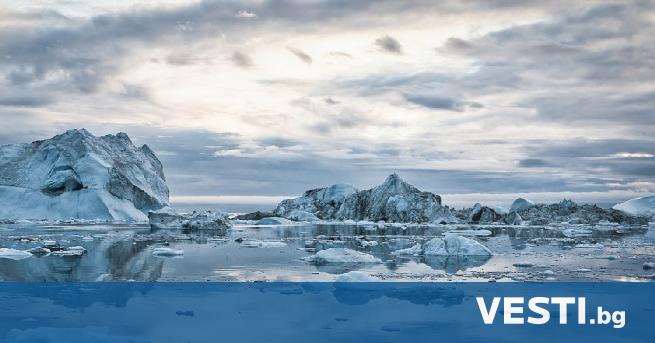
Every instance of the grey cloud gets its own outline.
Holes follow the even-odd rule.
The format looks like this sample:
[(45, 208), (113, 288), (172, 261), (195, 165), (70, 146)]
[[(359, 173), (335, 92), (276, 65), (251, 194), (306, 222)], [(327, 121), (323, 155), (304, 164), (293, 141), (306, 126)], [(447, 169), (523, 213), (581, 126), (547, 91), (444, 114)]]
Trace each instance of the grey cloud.
[(232, 54), (231, 59), (236, 66), (243, 68), (249, 68), (253, 66), (253, 62), (250, 56), (246, 55), (246, 54), (239, 51), (236, 51)]
[(339, 57), (343, 57), (352, 59), (353, 57), (352, 55), (344, 52), (335, 51), (337, 52), (330, 52), (329, 55)]
[(519, 161), (518, 162), (518, 166), (522, 168), (532, 168), (547, 167), (551, 167), (552, 165), (551, 163), (543, 159), (535, 158), (527, 158)]
[(441, 109), (451, 111), (455, 111), (459, 112), (463, 110), (465, 104), (462, 102), (452, 98), (445, 97), (433, 96), (417, 95), (405, 94), (404, 97), (407, 101), (427, 108), (434, 109)]
[(119, 96), (130, 99), (145, 100), (150, 100), (150, 94), (147, 88), (139, 85), (123, 83), (123, 89), (119, 92)]
[(309, 64), (311, 64), (313, 60), (312, 57), (303, 51), (299, 49), (291, 47), (287, 47), (289, 51), (303, 62)]
[(388, 35), (375, 39), (375, 45), (379, 47), (383, 51), (396, 54), (402, 54), (403, 52), (401, 44), (394, 38)]
[(34, 108), (43, 107), (53, 103), (53, 99), (49, 97), (45, 96), (38, 96), (24, 95), (22, 96), (10, 96), (0, 97), (0, 106), (13, 107), (21, 107)]

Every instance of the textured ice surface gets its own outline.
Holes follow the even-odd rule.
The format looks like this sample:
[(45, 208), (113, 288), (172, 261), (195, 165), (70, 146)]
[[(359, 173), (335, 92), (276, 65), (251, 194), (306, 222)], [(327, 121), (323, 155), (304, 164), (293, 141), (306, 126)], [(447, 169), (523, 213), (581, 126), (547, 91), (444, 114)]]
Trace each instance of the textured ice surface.
[(71, 218), (89, 219), (147, 221), (147, 211), (158, 209), (167, 204), (169, 195), (161, 163), (148, 146), (135, 147), (125, 133), (96, 137), (82, 129), (71, 130), (47, 140), (38, 141), (28, 144), (0, 145), (0, 218), (11, 219), (36, 219), (63, 220)]
[(357, 220), (414, 223), (423, 223), (435, 221), (450, 223), (457, 221), (447, 208), (441, 205), (441, 197), (429, 192), (423, 192), (403, 180), (396, 174), (392, 174), (380, 185), (368, 190), (359, 191), (351, 186), (343, 185), (334, 185), (329, 187), (306, 191), (302, 197), (281, 201), (274, 212), (278, 215), (288, 218), (295, 211), (301, 211), (311, 213), (323, 220)]

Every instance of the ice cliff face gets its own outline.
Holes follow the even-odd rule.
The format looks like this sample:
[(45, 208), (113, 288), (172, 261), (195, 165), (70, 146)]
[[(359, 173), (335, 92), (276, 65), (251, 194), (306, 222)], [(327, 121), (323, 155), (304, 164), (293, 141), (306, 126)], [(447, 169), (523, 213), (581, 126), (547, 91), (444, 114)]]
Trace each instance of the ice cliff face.
[(68, 131), (49, 139), (26, 144), (0, 145), (0, 218), (60, 220), (74, 218), (87, 219), (147, 221), (147, 211), (158, 209), (168, 204), (169, 191), (165, 181), (162, 165), (148, 145), (135, 147), (128, 136), (123, 133), (98, 137), (94, 136), (84, 129)]
[(282, 201), (274, 211), (276, 215), (287, 217), (294, 211), (302, 211), (310, 213), (324, 220), (336, 219), (341, 220), (364, 220), (394, 222), (407, 222), (422, 223), (440, 220), (452, 221), (456, 220), (452, 215), (447, 207), (441, 206), (441, 199), (438, 195), (428, 192), (423, 192), (403, 180), (396, 174), (391, 174), (383, 184), (368, 190), (359, 191), (349, 185), (337, 185), (308, 191), (301, 197)]

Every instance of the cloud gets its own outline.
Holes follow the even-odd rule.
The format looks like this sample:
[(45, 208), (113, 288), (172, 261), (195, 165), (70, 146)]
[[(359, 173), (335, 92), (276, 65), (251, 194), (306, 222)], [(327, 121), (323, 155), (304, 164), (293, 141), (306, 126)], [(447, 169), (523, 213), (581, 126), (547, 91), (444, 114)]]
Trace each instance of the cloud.
[(253, 66), (253, 62), (251, 58), (247, 55), (239, 51), (236, 51), (232, 54), (231, 59), (235, 65), (241, 68), (249, 68)]
[(235, 13), (235, 17), (238, 18), (256, 18), (257, 16), (257, 14), (253, 12), (251, 12), (247, 10), (240, 10)]
[(10, 96), (0, 97), (0, 106), (13, 107), (21, 107), (34, 108), (43, 107), (53, 103), (53, 99), (48, 97), (36, 96), (25, 95), (21, 96)]
[(402, 54), (403, 50), (401, 44), (394, 38), (388, 35), (375, 39), (375, 45), (379, 47), (382, 51), (390, 53), (398, 54)]
[(546, 167), (550, 167), (553, 165), (547, 161), (542, 159), (534, 158), (527, 158), (519, 161), (518, 162), (518, 166), (522, 168), (535, 168)]
[(303, 51), (299, 49), (291, 47), (287, 47), (289, 51), (303, 62), (309, 64), (311, 64), (313, 60), (312, 61), (312, 57)]
[(466, 107), (475, 108), (480, 108), (484, 106), (479, 103), (475, 102), (471, 102), (461, 101), (453, 98), (436, 96), (416, 95), (408, 94), (404, 94), (404, 98), (408, 101), (415, 104), (428, 108), (433, 109), (439, 109), (451, 111), (462, 112)]

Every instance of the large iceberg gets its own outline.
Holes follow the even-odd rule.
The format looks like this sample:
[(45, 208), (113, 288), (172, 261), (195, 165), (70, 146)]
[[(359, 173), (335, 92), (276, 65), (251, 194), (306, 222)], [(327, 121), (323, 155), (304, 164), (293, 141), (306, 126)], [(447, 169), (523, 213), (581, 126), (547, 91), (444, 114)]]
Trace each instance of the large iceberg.
[(629, 215), (636, 216), (641, 216), (650, 218), (655, 220), (655, 196), (648, 196), (644, 197), (640, 197), (631, 199), (622, 203), (617, 204), (613, 206), (613, 209), (620, 211)]
[(440, 196), (429, 192), (423, 192), (401, 179), (398, 175), (394, 173), (388, 177), (383, 184), (368, 190), (360, 191), (351, 186), (339, 184), (324, 188), (315, 189), (308, 191), (301, 197), (282, 201), (274, 211), (277, 215), (288, 218), (291, 214), (300, 211), (310, 213), (323, 220), (361, 220), (410, 223), (422, 223), (438, 221), (456, 222), (455, 218), (447, 207), (442, 206)]
[(169, 191), (165, 181), (162, 165), (148, 145), (136, 147), (125, 133), (96, 137), (84, 129), (73, 129), (49, 139), (26, 144), (0, 145), (0, 219), (44, 219), (48, 220), (83, 219), (146, 221), (148, 211), (161, 208), (169, 203)]
[(605, 209), (596, 205), (584, 204), (578, 204), (571, 200), (565, 199), (558, 203), (550, 204), (536, 204), (521, 198), (515, 200), (509, 212), (496, 207), (490, 207), (476, 204), (471, 208), (462, 209), (456, 212), (457, 217), (461, 220), (471, 224), (502, 224), (519, 225), (523, 224), (536, 225), (545, 225), (553, 223), (588, 224), (597, 224), (601, 222), (609, 222), (630, 225), (642, 225), (647, 224), (647, 218), (615, 209)]
[(573, 224), (597, 224), (601, 222), (608, 222), (632, 225), (640, 225), (647, 224), (646, 218), (627, 214), (615, 209), (605, 209), (596, 205), (584, 204), (578, 204), (569, 199), (565, 199), (560, 202), (552, 204), (536, 204), (524, 209), (516, 211), (520, 216), (524, 222), (526, 221), (534, 225), (542, 225), (557, 222), (567, 222)]

